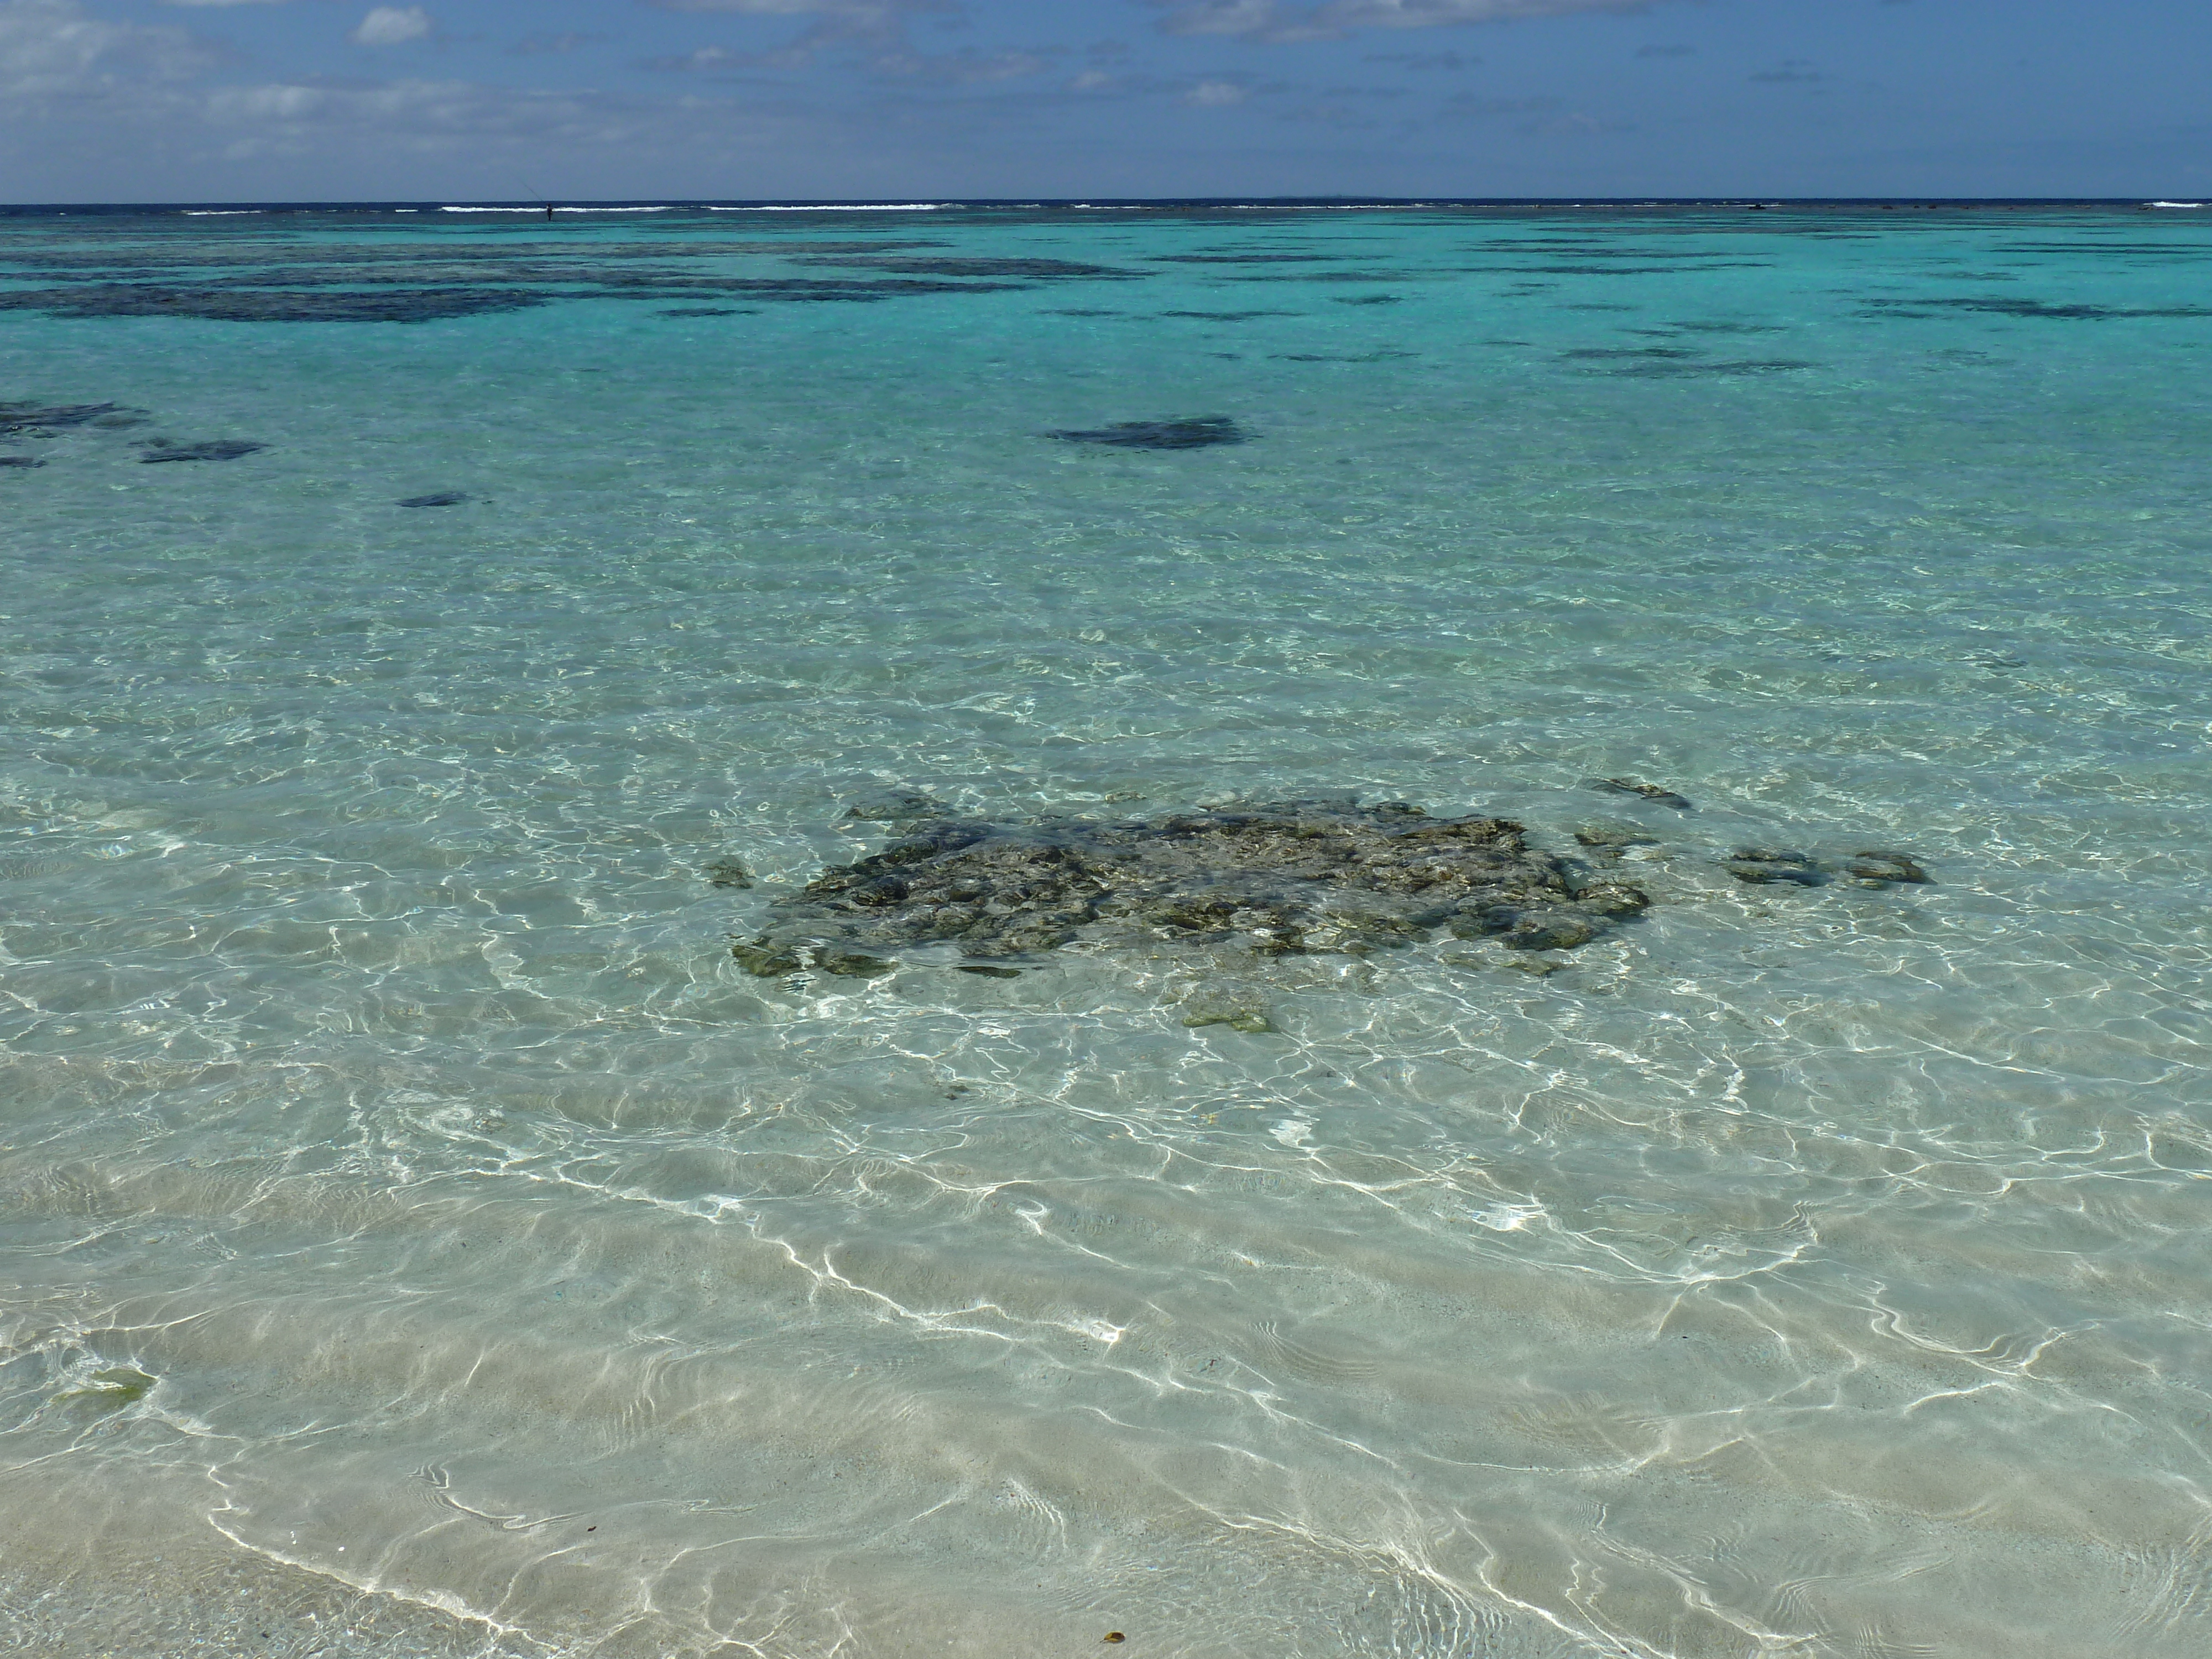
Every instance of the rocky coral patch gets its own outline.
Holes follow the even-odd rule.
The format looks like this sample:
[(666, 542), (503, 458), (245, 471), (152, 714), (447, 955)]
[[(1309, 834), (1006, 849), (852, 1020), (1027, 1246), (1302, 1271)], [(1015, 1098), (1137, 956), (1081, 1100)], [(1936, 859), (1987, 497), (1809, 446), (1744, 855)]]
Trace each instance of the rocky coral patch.
[(825, 871), (801, 892), (775, 902), (765, 929), (733, 947), (736, 959), (755, 975), (775, 976), (808, 965), (834, 975), (869, 975), (890, 971), (898, 953), (931, 946), (981, 966), (1040, 955), (1082, 938), (1144, 949), (1163, 943), (1241, 948), (1262, 959), (1316, 951), (1364, 955), (1448, 934), (1528, 951), (1575, 949), (1648, 908), (1646, 895), (1620, 882), (1582, 880), (1574, 866), (1527, 845), (1522, 824), (1493, 817), (1435, 818), (1402, 801), (1362, 806), (1351, 796), (1258, 803), (1115, 821), (1054, 816), (1008, 824), (942, 815), (925, 796), (899, 799), (900, 830), (881, 852)]
[(49, 434), (55, 429), (92, 424), (107, 426), (137, 423), (136, 419), (142, 412), (112, 403), (71, 405), (46, 405), (26, 402), (0, 402), (0, 434)]
[(1826, 885), (1841, 877), (1859, 886), (1883, 890), (1899, 884), (1930, 884), (1933, 879), (1914, 858), (1903, 853), (1883, 850), (1863, 850), (1843, 859), (1822, 858), (1798, 850), (1747, 848), (1736, 850), (1725, 862), (1725, 866), (1738, 881), (1753, 885), (1790, 884), (1813, 887)]
[(1232, 420), (1223, 416), (1122, 422), (1099, 428), (1054, 430), (1047, 435), (1063, 441), (1109, 447), (1160, 450), (1179, 450), (1244, 442), (1249, 435)]
[(137, 446), (145, 452), (140, 458), (141, 464), (233, 460), (267, 449), (266, 444), (242, 440), (215, 440), (195, 442), (180, 442), (167, 440), (153, 440)]

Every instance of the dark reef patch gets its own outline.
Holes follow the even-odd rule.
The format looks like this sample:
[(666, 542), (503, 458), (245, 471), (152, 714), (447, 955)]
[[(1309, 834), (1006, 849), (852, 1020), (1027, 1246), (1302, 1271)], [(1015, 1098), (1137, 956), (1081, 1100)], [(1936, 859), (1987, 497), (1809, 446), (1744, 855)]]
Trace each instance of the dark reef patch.
[(1933, 879), (1911, 855), (1890, 850), (1863, 850), (1844, 859), (1823, 859), (1801, 851), (1739, 848), (1725, 862), (1725, 866), (1738, 881), (1752, 885), (1790, 884), (1811, 887), (1826, 885), (1841, 876), (1857, 886), (1881, 890), (1901, 884), (1931, 884)]
[(1575, 839), (1591, 856), (1610, 862), (1616, 862), (1632, 848), (1660, 844), (1659, 838), (1648, 833), (1639, 825), (1617, 823), (1606, 823), (1585, 826), (1574, 831)]
[(1444, 933), (1524, 951), (1574, 949), (1649, 907), (1644, 892), (1614, 882), (1580, 882), (1568, 864), (1527, 847), (1521, 824), (1489, 817), (1435, 819), (1406, 802), (1360, 806), (1352, 796), (1328, 796), (1110, 821), (1054, 816), (1010, 824), (950, 817), (906, 819), (896, 840), (876, 854), (826, 870), (801, 893), (775, 902), (767, 927), (732, 950), (749, 973), (771, 977), (811, 965), (830, 974), (866, 976), (890, 971), (899, 950), (933, 946), (986, 964), (1049, 951), (1083, 937), (1145, 949), (1162, 943), (1239, 948), (1262, 957), (1407, 947)]
[(1826, 884), (1832, 878), (1811, 855), (1799, 851), (1741, 848), (1726, 861), (1726, 867), (1736, 879), (1747, 884), (1790, 884), (1816, 886)]
[(1401, 296), (1384, 295), (1354, 296), (1335, 296), (1333, 302), (1342, 304), (1358, 306), (1377, 306), (1401, 303)]
[[(0, 291), (0, 310), (33, 310), (59, 319), (176, 317), (237, 322), (422, 322), (532, 308), (561, 301), (599, 300), (699, 303), (696, 314), (716, 314), (735, 300), (763, 302), (867, 302), (927, 295), (995, 292), (1026, 287), (1026, 283), (958, 281), (939, 276), (887, 274), (866, 278), (732, 276), (662, 268), (511, 264), (442, 271), (415, 268), (403, 286), (373, 270), (317, 273), (289, 268), (263, 276), (223, 276), (192, 283), (94, 281), (46, 288)], [(425, 285), (423, 276), (451, 274), (451, 284)]]
[(1225, 322), (1237, 322), (1270, 317), (1291, 316), (1298, 313), (1265, 310), (1227, 311), (1171, 310), (1158, 314), (1164, 318), (1170, 318)]
[(30, 456), (7, 455), (0, 457), (0, 468), (9, 469), (33, 469), (44, 466), (46, 463), (42, 459)]
[(400, 500), (397, 505), (409, 508), (427, 508), (460, 505), (469, 501), (473, 498), (465, 492), (455, 491), (433, 493)]
[(1910, 300), (1867, 299), (1862, 301), (1862, 316), (1926, 317), (1939, 310), (1960, 310), (2029, 319), (2105, 321), (2108, 320), (2212, 318), (2212, 306), (2190, 305), (2170, 307), (2116, 307), (2084, 304), (2057, 304), (1996, 296), (1960, 298), (1928, 298)]
[(687, 276), (678, 279), (645, 278), (592, 292), (549, 295), (545, 297), (663, 300), (690, 298), (709, 299), (732, 297), (780, 302), (866, 302), (928, 295), (985, 293), (1018, 289), (1027, 285), (1016, 283), (981, 283), (892, 276), (870, 280), (818, 278), (710, 278)]
[(1421, 354), (1412, 350), (1382, 349), (1367, 352), (1352, 354), (1291, 353), (1270, 354), (1271, 360), (1302, 362), (1369, 363), (1414, 357)]
[(1553, 264), (1462, 267), (1466, 274), (1487, 275), (1586, 276), (1619, 276), (1655, 274), (1698, 274), (1707, 271), (1732, 269), (1768, 269), (1764, 262), (1722, 261), (1660, 264)]
[(550, 295), (524, 290), (475, 289), (386, 289), (372, 293), (88, 283), (79, 287), (0, 292), (0, 309), (40, 311), (63, 320), (131, 317), (178, 317), (220, 321), (348, 321), (419, 322), (526, 308), (545, 303)]
[(1683, 378), (1704, 375), (1736, 377), (1793, 372), (1819, 368), (1817, 363), (1802, 360), (1773, 359), (1702, 362), (1641, 362), (1613, 368), (1584, 372), (1649, 378)]
[(1182, 450), (1245, 442), (1249, 435), (1232, 420), (1224, 416), (1122, 422), (1100, 428), (1054, 430), (1046, 435), (1063, 441), (1119, 447), (1158, 450)]
[(1662, 805), (1685, 811), (1694, 810), (1692, 803), (1681, 794), (1664, 787), (1623, 777), (1584, 780), (1584, 787), (1601, 791), (1632, 796)]
[(1109, 266), (1049, 258), (959, 257), (925, 258), (871, 255), (833, 258), (809, 257), (793, 260), (798, 264), (878, 270), (902, 275), (1042, 280), (1138, 278), (1148, 274)]
[(1424, 273), (1407, 271), (1361, 271), (1295, 272), (1291, 273), (1225, 276), (1218, 280), (1249, 283), (1383, 283), (1415, 282), (1422, 279)]
[(106, 426), (138, 423), (143, 411), (127, 410), (113, 403), (78, 405), (43, 405), (33, 403), (0, 403), (0, 436), (27, 430), (54, 429), (91, 424)]
[(757, 311), (748, 308), (703, 307), (664, 308), (656, 314), (665, 318), (680, 319), (709, 318), (759, 314)]
[(267, 449), (264, 443), (237, 440), (215, 440), (184, 444), (167, 440), (154, 440), (137, 446), (145, 452), (140, 458), (142, 464), (196, 461), (228, 461)]

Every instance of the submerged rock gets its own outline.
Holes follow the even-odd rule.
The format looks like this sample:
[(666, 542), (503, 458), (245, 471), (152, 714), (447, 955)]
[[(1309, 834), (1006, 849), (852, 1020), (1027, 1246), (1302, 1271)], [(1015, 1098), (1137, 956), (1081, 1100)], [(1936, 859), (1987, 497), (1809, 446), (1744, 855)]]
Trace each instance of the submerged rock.
[(9, 455), (0, 457), (0, 468), (20, 469), (29, 469), (41, 467), (46, 464), (44, 460), (34, 457)]
[(890, 788), (861, 798), (849, 805), (843, 816), (848, 819), (879, 822), (900, 822), (950, 817), (951, 810), (925, 792)]
[(1614, 823), (1586, 825), (1573, 831), (1576, 841), (1595, 858), (1608, 862), (1617, 862), (1631, 847), (1659, 845), (1659, 838), (1634, 825)]
[(397, 504), (403, 507), (412, 508), (428, 508), (465, 504), (472, 499), (466, 492), (444, 491), (402, 499)]
[(1801, 851), (1753, 848), (1740, 848), (1726, 862), (1726, 866), (1737, 880), (1750, 884), (1790, 884), (1806, 886), (1826, 885), (1832, 877), (1814, 857)]
[(258, 442), (234, 440), (218, 440), (182, 444), (166, 440), (154, 440), (138, 446), (147, 452), (140, 457), (142, 464), (192, 461), (231, 460), (266, 449), (269, 446)]
[(0, 291), (0, 310), (37, 310), (56, 318), (78, 319), (123, 317), (167, 317), (241, 322), (356, 321), (419, 322), (526, 308), (548, 302), (549, 295), (517, 289), (386, 289), (374, 292), (324, 291), (108, 283), (91, 283), (72, 287)]
[(1694, 810), (1692, 801), (1679, 793), (1661, 787), (1624, 777), (1585, 780), (1586, 787), (1603, 791), (1635, 796), (1656, 804), (1686, 811)]
[(725, 856), (710, 861), (702, 867), (702, 872), (713, 886), (727, 889), (750, 889), (755, 884), (751, 871), (741, 860), (734, 857)]
[(1726, 860), (1726, 866), (1737, 879), (1750, 884), (1792, 884), (1808, 887), (1826, 885), (1839, 876), (1848, 877), (1855, 885), (1880, 890), (1899, 884), (1931, 884), (1933, 878), (1910, 854), (1884, 850), (1860, 851), (1846, 860), (1822, 859), (1802, 852), (1741, 848)]
[(871, 254), (840, 257), (811, 257), (794, 260), (797, 264), (878, 270), (902, 275), (1029, 279), (1135, 278), (1148, 274), (1119, 268), (1045, 258), (951, 256), (942, 257), (887, 256)]
[(1265, 1007), (1255, 1002), (1200, 999), (1187, 1006), (1180, 1022), (1187, 1029), (1199, 1030), (1214, 1026), (1224, 1026), (1243, 1033), (1255, 1035), (1273, 1033), (1277, 1029)]
[(1856, 853), (1846, 867), (1848, 872), (1859, 884), (1880, 888), (1895, 884), (1931, 884), (1933, 879), (1911, 856), (1899, 852), (1877, 850)]
[(33, 403), (0, 402), (0, 435), (35, 429), (49, 430), (91, 423), (105, 426), (137, 423), (142, 415), (113, 403), (79, 405), (42, 405)]
[(1638, 889), (1616, 883), (1582, 884), (1562, 860), (1527, 847), (1521, 824), (1492, 817), (1435, 819), (1405, 802), (1362, 806), (1345, 797), (1239, 805), (1120, 821), (1051, 816), (1014, 824), (907, 814), (897, 839), (876, 854), (826, 870), (801, 893), (776, 902), (765, 930), (733, 948), (747, 971), (769, 977), (811, 963), (829, 973), (878, 973), (890, 966), (875, 953), (936, 945), (986, 963), (1042, 953), (1083, 937), (1146, 949), (1161, 941), (1240, 948), (1261, 957), (1324, 951), (1356, 955), (1410, 946), (1447, 933), (1527, 951), (1572, 950), (1644, 911), (1650, 901)]
[(1123, 422), (1100, 428), (1054, 430), (1047, 435), (1065, 441), (1114, 447), (1160, 450), (1180, 450), (1246, 441), (1248, 434), (1229, 417), (1212, 416)]

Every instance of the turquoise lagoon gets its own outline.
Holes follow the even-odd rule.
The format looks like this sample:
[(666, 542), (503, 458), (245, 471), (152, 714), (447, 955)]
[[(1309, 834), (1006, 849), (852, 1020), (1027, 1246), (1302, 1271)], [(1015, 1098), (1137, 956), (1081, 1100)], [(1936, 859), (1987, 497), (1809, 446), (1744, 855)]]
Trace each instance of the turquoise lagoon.
[[(0, 500), (0, 1630), (41, 1655), (760, 1656), (1130, 1655), (2181, 1657), (2212, 1644), (2212, 767), (2211, 222), (2133, 207), (969, 209), (883, 212), (22, 214), (0, 222), (0, 397), (16, 401)], [(852, 803), (901, 787), (985, 817), (1139, 814), (1326, 791), (1511, 817), (1563, 857), (1609, 830), (1649, 915), (1555, 959), (1456, 941), (1261, 962), (1225, 947), (1075, 943), (1002, 980), (915, 958), (884, 976), (750, 975), (730, 949), (816, 872), (884, 844)], [(1908, 852), (1931, 885), (1747, 884), (1726, 862), (1740, 848)], [(1199, 416), (1235, 421), (1245, 441), (1168, 452), (1055, 441), (1050, 431)], [(148, 465), (160, 441), (265, 445), (231, 459)], [(1687, 811), (1589, 787), (1617, 775), (1681, 792)]]

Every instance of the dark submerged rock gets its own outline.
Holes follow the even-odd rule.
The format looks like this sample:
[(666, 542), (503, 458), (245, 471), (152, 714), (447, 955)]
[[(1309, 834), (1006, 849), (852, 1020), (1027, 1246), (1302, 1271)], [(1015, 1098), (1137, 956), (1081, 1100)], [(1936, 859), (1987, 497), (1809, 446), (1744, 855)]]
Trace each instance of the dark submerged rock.
[(1705, 376), (1735, 377), (1794, 372), (1814, 368), (1820, 365), (1803, 360), (1771, 359), (1697, 362), (1645, 362), (1601, 372), (1626, 376), (1662, 379), (1671, 379)]
[(1586, 787), (1605, 791), (1633, 796), (1680, 811), (1693, 811), (1692, 803), (1684, 796), (1663, 787), (1623, 777), (1586, 780)]
[(523, 289), (387, 289), (379, 291), (311, 290), (93, 283), (58, 289), (0, 291), (0, 309), (38, 310), (55, 318), (177, 317), (228, 321), (369, 321), (416, 322), (526, 308), (544, 303), (550, 295)]
[(1583, 827), (1573, 831), (1576, 841), (1596, 857), (1610, 861), (1618, 860), (1628, 848), (1658, 844), (1659, 839), (1636, 826), (1619, 823), (1606, 823)]
[(1882, 890), (1902, 884), (1931, 884), (1933, 879), (1919, 862), (1909, 854), (1888, 850), (1862, 850), (1845, 860), (1825, 859), (1798, 851), (1741, 848), (1726, 861), (1726, 866), (1737, 879), (1750, 884), (1792, 884), (1808, 887), (1826, 885), (1841, 875), (1858, 887)]
[(30, 429), (50, 430), (89, 424), (106, 426), (138, 424), (143, 418), (143, 411), (129, 410), (112, 402), (93, 404), (54, 406), (20, 402), (0, 402), (0, 436)]
[(44, 466), (46, 463), (43, 459), (27, 456), (0, 456), (0, 468), (16, 469), (32, 469)]
[(891, 823), (951, 817), (950, 809), (925, 792), (902, 789), (889, 789), (863, 797), (849, 805), (843, 816), (848, 819)]
[(466, 503), (472, 499), (466, 492), (446, 491), (402, 499), (397, 504), (403, 507), (412, 508), (440, 507)]
[(2212, 317), (2212, 307), (2194, 304), (2167, 307), (2107, 306), (2080, 303), (2059, 304), (2004, 296), (1920, 298), (1910, 301), (1870, 298), (1862, 300), (1863, 316), (1929, 317), (1938, 309), (1960, 310), (2027, 319), (2093, 321), (2168, 319), (2195, 319)]
[(834, 945), (816, 948), (813, 954), (815, 966), (833, 975), (853, 977), (877, 977), (894, 971), (896, 964), (893, 961)]
[(724, 889), (750, 889), (755, 884), (752, 873), (741, 860), (731, 856), (725, 856), (710, 861), (702, 867), (702, 872), (713, 886)]
[(1121, 447), (1160, 450), (1182, 450), (1246, 441), (1248, 434), (1231, 418), (1220, 416), (1122, 422), (1100, 428), (1054, 430), (1047, 435), (1063, 441)]
[(1912, 856), (1894, 851), (1863, 850), (1854, 854), (1846, 867), (1849, 874), (1861, 884), (1881, 889), (1895, 884), (1931, 884), (1933, 879)]
[(878, 270), (902, 275), (1029, 279), (1132, 278), (1146, 274), (1122, 269), (1085, 263), (1040, 258), (866, 256), (809, 258), (795, 261), (801, 264)]
[(1236, 805), (1119, 821), (1052, 816), (1012, 824), (942, 817), (908, 819), (899, 836), (878, 854), (826, 870), (801, 893), (776, 902), (765, 930), (733, 947), (736, 960), (758, 976), (783, 975), (807, 963), (833, 975), (886, 972), (883, 951), (944, 945), (984, 963), (1050, 951), (1085, 934), (1109, 943), (1231, 945), (1266, 957), (1322, 951), (1362, 955), (1426, 941), (1442, 931), (1528, 951), (1574, 949), (1644, 911), (1650, 901), (1639, 890), (1614, 882), (1581, 885), (1565, 863), (1527, 847), (1521, 824), (1492, 817), (1434, 819), (1404, 802), (1363, 806), (1340, 797)]
[(142, 464), (235, 459), (268, 448), (267, 444), (238, 440), (217, 440), (191, 443), (179, 443), (166, 440), (154, 440), (139, 446), (147, 452), (140, 457)]
[(1827, 884), (1832, 877), (1813, 856), (1799, 851), (1753, 848), (1740, 848), (1726, 862), (1726, 866), (1737, 880), (1750, 884), (1795, 884), (1810, 887)]

